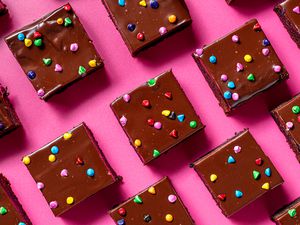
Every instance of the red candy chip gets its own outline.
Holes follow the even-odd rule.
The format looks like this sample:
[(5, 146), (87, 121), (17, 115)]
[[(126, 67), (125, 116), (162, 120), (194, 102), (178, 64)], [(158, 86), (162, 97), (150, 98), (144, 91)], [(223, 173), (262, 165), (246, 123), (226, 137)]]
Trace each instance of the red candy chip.
[(119, 208), (118, 211), (119, 215), (124, 216), (126, 215), (126, 210), (123, 208)]
[(68, 4), (64, 6), (64, 8), (66, 11), (70, 11), (71, 10), (71, 6)]
[(137, 39), (141, 41), (145, 40), (143, 39), (145, 38), (143, 33), (138, 33), (137, 35)]
[(297, 117), (298, 122), (300, 122), (300, 116)]
[(150, 101), (148, 100), (143, 100), (142, 103), (143, 106), (148, 108), (152, 105), (150, 105)]
[(172, 99), (172, 93), (170, 92), (166, 92), (164, 95), (166, 98), (171, 99)]
[(84, 163), (83, 159), (79, 157), (77, 157), (76, 162), (77, 165), (83, 165)]
[(42, 34), (40, 32), (36, 31), (35, 33), (34, 31), (34, 37), (35, 39), (38, 38), (42, 37)]
[(150, 117), (147, 121), (148, 125), (150, 126), (154, 126), (155, 121), (151, 118)]
[(257, 31), (261, 31), (261, 27), (259, 23), (257, 23), (253, 26), (253, 30)]
[(263, 164), (263, 160), (261, 158), (257, 158), (255, 161), (255, 164), (259, 166), (261, 166)]
[(175, 129), (171, 131), (169, 135), (174, 138), (178, 138), (178, 133)]
[(219, 194), (217, 197), (222, 201), (224, 201), (226, 199), (226, 195), (224, 194)]

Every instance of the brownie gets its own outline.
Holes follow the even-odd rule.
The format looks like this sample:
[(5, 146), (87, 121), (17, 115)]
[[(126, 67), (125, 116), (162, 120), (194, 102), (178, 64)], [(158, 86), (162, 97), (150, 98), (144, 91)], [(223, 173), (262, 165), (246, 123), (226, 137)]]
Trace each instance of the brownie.
[(158, 157), (163, 153), (167, 152), (171, 148), (196, 132), (204, 128), (199, 118), (178, 82), (171, 71), (168, 71), (150, 80), (134, 90), (125, 94), (114, 101), (111, 105), (113, 111), (129, 139), (130, 143), (134, 148), (143, 162), (145, 164)]
[(51, 96), (61, 91), (76, 81), (79, 80), (103, 66), (103, 62), (96, 50), (92, 42), (71, 6), (68, 4), (61, 7), (40, 19), (7, 36), (5, 40), (8, 46), (32, 84), (40, 98), (46, 100)]
[(297, 199), (288, 205), (284, 207), (274, 214), (272, 218), (275, 223), (279, 225), (299, 225), (300, 223), (300, 198)]
[(283, 183), (283, 179), (282, 178), (270, 160), (264, 153), (251, 134), (248, 129), (246, 129), (213, 150), (192, 164), (193, 167), (200, 177), (206, 186), (219, 207), (220, 207), (224, 215), (228, 217), (232, 215), (265, 193)]
[(263, 31), (260, 25), (256, 19), (252, 19), (239, 28), (235, 30), (226, 36), (216, 41), (210, 45), (204, 46), (203, 48), (197, 49), (193, 56), (201, 71), (219, 102), (225, 113), (228, 114), (237, 107), (246, 102), (256, 95), (268, 89), (278, 83), (288, 78), (288, 73), (277, 55)]
[(11, 185), (7, 178), (2, 174), (0, 174), (0, 217), (1, 225), (32, 225), (32, 224), (30, 220), (24, 210), (18, 199), (11, 188)]
[(7, 89), (0, 85), (0, 137), (14, 130), (20, 126), (21, 125), (19, 120), (10, 102), (9, 102)]
[(0, 16), (1, 16), (7, 13), (7, 9), (5, 4), (0, 0)]
[(176, 225), (193, 225), (194, 223), (192, 219), (180, 198), (173, 187), (169, 179), (166, 177), (156, 183), (125, 202), (121, 204), (117, 207), (110, 211), (111, 216), (117, 225), (139, 225), (143, 224), (160, 225), (165, 225), (169, 224)]
[(88, 197), (118, 181), (120, 179), (111, 168), (107, 162), (91, 132), (85, 124), (81, 124), (67, 132), (48, 144), (33, 153), (23, 157), (23, 161), (36, 183), (38, 188), (44, 196), (55, 216), (59, 216)]
[(288, 143), (295, 153), (298, 160), (300, 163), (300, 94), (298, 94), (290, 100), (282, 104), (273, 110), (271, 113), (274, 119), (285, 136), (287, 140)]
[(279, 17), (285, 27), (289, 33), (291, 37), (296, 43), (299, 48), (300, 48), (300, 30), (299, 32), (300, 26), (300, 1), (298, 0), (286, 0), (276, 6), (275, 6), (274, 10)]
[(192, 21), (187, 7), (184, 0), (140, 0), (136, 1), (128, 0), (102, 0), (112, 20), (123, 39), (129, 50), (133, 56), (137, 55), (140, 51), (157, 43), (174, 33), (190, 25)]

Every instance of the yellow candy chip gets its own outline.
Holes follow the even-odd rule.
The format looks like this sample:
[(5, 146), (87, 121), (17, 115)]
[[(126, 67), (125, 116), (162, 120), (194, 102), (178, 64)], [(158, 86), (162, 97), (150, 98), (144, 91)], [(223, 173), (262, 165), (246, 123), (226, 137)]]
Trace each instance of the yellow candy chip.
[(140, 139), (136, 139), (134, 142), (134, 144), (136, 147), (140, 147), (141, 145), (142, 144)]
[(26, 38), (24, 41), (24, 43), (26, 47), (30, 47), (32, 45), (32, 41), (31, 40)]
[(74, 198), (73, 197), (69, 197), (66, 199), (66, 203), (69, 205), (73, 204), (74, 202)]
[(156, 191), (154, 187), (150, 187), (148, 190), (149, 193), (154, 195), (155, 193), (156, 195)]
[(168, 222), (172, 222), (173, 220), (173, 216), (171, 214), (167, 214), (165, 217), (166, 221)]
[(210, 177), (211, 182), (215, 182), (217, 179), (217, 175), (215, 174), (211, 174)]
[(48, 160), (51, 162), (55, 162), (56, 160), (56, 159), (55, 155), (52, 154), (48, 156)]
[(248, 54), (247, 54), (244, 56), (244, 60), (249, 63), (252, 61), (252, 56)]
[(162, 115), (166, 116), (166, 117), (170, 115), (171, 111), (169, 110), (163, 110), (162, 113)]
[(72, 136), (72, 134), (68, 132), (63, 135), (64, 139), (65, 140), (69, 140)]
[(60, 25), (63, 24), (63, 22), (64, 22), (62, 18), (58, 18), (56, 22), (58, 22), (56, 23)]
[(29, 156), (24, 156), (26, 157), (23, 157), (22, 161), (25, 165), (29, 165), (31, 161)]
[(89, 66), (93, 68), (97, 66), (97, 61), (95, 60), (91, 60), (88, 62)]
[(175, 23), (177, 21), (177, 17), (175, 15), (171, 15), (168, 17), (168, 21), (171, 23)]
[(147, 4), (145, 0), (143, 0), (139, 2), (139, 5), (145, 7), (147, 6)]
[(270, 186), (268, 182), (266, 184), (265, 182), (262, 186), (262, 189), (269, 190), (270, 188)]

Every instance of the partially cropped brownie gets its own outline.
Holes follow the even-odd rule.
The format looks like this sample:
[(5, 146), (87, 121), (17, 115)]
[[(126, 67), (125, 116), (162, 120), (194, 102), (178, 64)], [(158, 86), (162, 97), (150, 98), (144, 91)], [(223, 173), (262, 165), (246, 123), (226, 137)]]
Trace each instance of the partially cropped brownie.
[(174, 33), (190, 25), (192, 21), (187, 7), (184, 0), (141, 0), (137, 1), (129, 0), (102, 0), (111, 18), (122, 37), (129, 50), (133, 56), (137, 54), (144, 49), (153, 45)]
[(19, 120), (10, 102), (9, 102), (7, 89), (0, 85), (0, 137), (14, 130), (20, 126), (21, 125)]
[(226, 36), (216, 41), (210, 45), (204, 46), (203, 48), (197, 49), (193, 56), (201, 71), (219, 102), (225, 113), (228, 114), (237, 107), (246, 102), (256, 95), (268, 89), (278, 83), (288, 78), (288, 73), (270, 43), (257, 20), (253, 19), (243, 25)]
[(275, 6), (274, 10), (279, 17), (285, 27), (289, 33), (292, 39), (295, 41), (300, 49), (300, 0), (286, 0), (276, 6)]
[(168, 71), (148, 81), (134, 90), (125, 94), (114, 101), (111, 105), (113, 111), (129, 139), (130, 143), (135, 149), (144, 164), (146, 164), (166, 152), (171, 148), (196, 132), (204, 128), (199, 118), (178, 82), (171, 71)]
[(140, 193), (121, 204), (117, 207), (110, 211), (111, 216), (117, 225), (139, 225), (143, 224), (160, 225), (165, 225), (169, 224), (176, 225), (195, 225), (192, 219), (180, 198), (173, 187), (169, 179), (166, 177), (164, 178)]
[(275, 223), (279, 225), (299, 225), (300, 223), (300, 198), (297, 199), (288, 205), (284, 207), (277, 212), (276, 212), (272, 218)]
[(32, 223), (23, 209), (21, 204), (19, 203), (18, 199), (11, 188), (11, 184), (3, 174), (0, 174), (0, 221), (1, 225), (32, 225)]
[(5, 4), (0, 0), (0, 16), (1, 16), (7, 13), (7, 9)]
[(116, 182), (121, 178), (117, 176), (107, 162), (91, 132), (86, 125), (83, 123), (64, 134), (35, 152), (23, 157), (23, 161), (36, 183), (38, 188), (44, 196), (55, 216), (59, 216), (80, 202), (91, 196), (97, 192), (111, 185)]
[(32, 84), (40, 98), (46, 100), (51, 96), (61, 91), (76, 81), (82, 78), (103, 66), (103, 62), (96, 50), (92, 42), (71, 6), (68, 4), (61, 7), (29, 25), (28, 25), (6, 37), (6, 43), (24, 71), (28, 79)]
[(198, 174), (221, 209), (224, 215), (228, 217), (234, 214), (244, 207), (270, 190), (273, 189), (283, 183), (283, 180), (271, 161), (264, 153), (251, 134), (247, 129), (235, 136), (213, 150), (192, 164), (192, 166)]
[(299, 162), (300, 162), (300, 94), (298, 94), (290, 100), (282, 104), (273, 110), (271, 113), (274, 119), (282, 132), (285, 136), (290, 146), (293, 150), (294, 151)]

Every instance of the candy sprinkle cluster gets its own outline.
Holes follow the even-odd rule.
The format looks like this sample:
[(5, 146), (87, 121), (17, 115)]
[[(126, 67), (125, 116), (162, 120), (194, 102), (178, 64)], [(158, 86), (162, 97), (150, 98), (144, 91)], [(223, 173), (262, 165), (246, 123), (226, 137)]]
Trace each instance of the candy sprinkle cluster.
[[(17, 37), (19, 41), (24, 42), (24, 46), (28, 48), (32, 48), (34, 46), (38, 48), (43, 49), (45, 46), (43, 34), (36, 30), (33, 34), (33, 40), (28, 37), (31, 33), (28, 33), (28, 35), (26, 35), (23, 33), (18, 33)], [(63, 72), (64, 69), (60, 62), (55, 62), (55, 60), (50, 57), (44, 57), (40, 59), (42, 63), (45, 67), (48, 67), (58, 74)], [(54, 26), (62, 26), (66, 28), (66, 29), (71, 28), (72, 28), (73, 24), (72, 18), (68, 17), (63, 18), (59, 17), (61, 18), (57, 18), (56, 22), (51, 23), (53, 27)], [(78, 43), (75, 42), (70, 44), (68, 51), (73, 54), (75, 54), (78, 50), (79, 52), (79, 47)], [(35, 70), (29, 70), (26, 72), (28, 79), (32, 80), (36, 79), (38, 75)], [(87, 69), (82, 65), (81, 64), (78, 68), (78, 75), (82, 76), (86, 76)], [(97, 61), (94, 59), (88, 61), (88, 63), (89, 67), (93, 68), (97, 66)], [(41, 87), (37, 92), (38, 95), (41, 99), (46, 93), (46, 91)], [(64, 6), (64, 10), (69, 13), (72, 12), (72, 7), (68, 4)]]
[[(117, 224), (120, 225), (126, 225), (126, 218), (127, 214), (126, 207), (122, 207), (118, 209), (118, 214), (123, 218), (117, 221)], [(169, 204), (174, 204), (177, 200), (177, 196), (173, 194), (169, 194), (166, 200), (167, 202), (168, 200)], [(139, 207), (138, 205), (140, 205), (144, 204), (143, 199), (138, 195), (134, 197), (132, 201)], [(174, 219), (174, 215), (169, 213), (162, 216), (164, 217), (164, 218), (166, 222), (172, 223)], [(152, 218), (151, 214), (145, 214), (143, 217), (144, 222), (149, 223), (151, 223), (152, 219)], [(153, 186), (149, 188), (147, 192), (151, 195), (157, 195), (155, 187), (154, 188)]]
[[(152, 127), (157, 130), (161, 130), (165, 128), (163, 126), (162, 119), (163, 117), (167, 118), (174, 121), (175, 123), (176, 119), (179, 123), (185, 122), (186, 118), (185, 114), (175, 112), (168, 109), (166, 109), (161, 111), (161, 116), (162, 118), (160, 118), (155, 119), (151, 117), (148, 118), (145, 122), (148, 126)], [(155, 107), (150, 103), (152, 102), (148, 99), (144, 99), (141, 103), (141, 107), (143, 107), (149, 110)], [(175, 129), (171, 129), (169, 132), (169, 136), (174, 139), (177, 139), (179, 136), (179, 132)], [(135, 138), (133, 142), (134, 147), (137, 148), (141, 147), (143, 145), (143, 141), (139, 138)], [(122, 115), (120, 119), (119, 118), (120, 124), (124, 127), (125, 127), (128, 121), (125, 115)], [(173, 100), (172, 92), (164, 92), (164, 97), (171, 101)], [(154, 158), (159, 157), (161, 153), (159, 149), (153, 149), (153, 150), (152, 154)], [(148, 87), (152, 87), (156, 85), (156, 79), (151, 79), (147, 82)], [(193, 120), (189, 122), (189, 124), (190, 128), (195, 129), (198, 125), (196, 121)], [(130, 103), (131, 97), (128, 93), (123, 96), (123, 100), (127, 103)]]
[[(61, 150), (59, 146), (55, 145), (53, 145), (50, 149), (49, 156), (48, 154), (48, 159), (49, 165), (56, 162), (60, 162), (59, 154)], [(58, 208), (59, 204), (63, 204), (72, 205), (74, 204), (76, 200), (74, 196), (66, 196), (65, 201), (65, 203), (59, 203), (57, 200), (53, 199), (53, 200), (49, 202), (49, 207), (52, 209)], [(59, 174), (57, 174), (57, 177), (61, 179), (74, 179), (75, 174), (70, 174), (68, 168), (62, 168)], [(82, 157), (78, 156), (77, 158), (74, 158), (74, 164), (78, 166), (79, 170), (82, 167), (85, 163)], [(85, 172), (86, 176), (92, 179), (95, 175), (95, 170), (92, 168), (88, 168)], [(66, 141), (71, 141), (72, 137), (72, 132), (68, 132), (63, 135), (63, 140)], [(37, 184), (37, 188), (42, 191), (46, 188), (47, 188), (42, 181), (38, 181)], [(30, 156), (25, 156), (22, 160), (25, 165), (30, 165), (31, 161), (31, 160)]]
[[(158, 10), (159, 8), (159, 4), (158, 0), (150, 0), (146, 1), (146, 0), (137, 1), (138, 7), (149, 8), (149, 10)], [(178, 19), (176, 15), (172, 14), (168, 15), (167, 15), (166, 19), (169, 24), (176, 24), (178, 21)], [(128, 23), (127, 26), (127, 30), (130, 32), (134, 32), (134, 31), (139, 29), (138, 24), (139, 23)], [(145, 41), (147, 37), (143, 31), (139, 31), (136, 36), (137, 40), (141, 41)], [(158, 33), (162, 36), (163, 35), (165, 35), (168, 31), (166, 27), (164, 26), (162, 26), (157, 28)], [(126, 5), (126, 0), (118, 0), (118, 3), (120, 7), (125, 7)]]
[[(241, 73), (241, 76), (245, 74), (248, 81), (250, 85), (256, 82), (256, 76), (259, 76), (259, 74), (255, 74), (250, 71), (245, 72), (247, 67), (246, 64), (254, 63), (255, 59), (249, 53), (245, 52), (244, 57), (240, 59), (236, 62), (235, 68), (232, 68), (232, 73), (236, 72)], [(237, 90), (237, 83), (231, 79), (229, 74), (220, 74), (220, 80), (226, 85), (225, 89), (227, 89), (223, 94), (224, 99), (229, 100), (238, 101), (241, 97)], [(261, 54), (267, 57), (270, 53), (270, 48), (269, 50), (270, 43), (268, 39), (264, 38), (261, 42)], [(232, 42), (238, 45), (243, 41), (236, 33), (230, 37)], [(218, 58), (214, 55), (209, 56), (209, 63), (218, 65)], [(280, 65), (273, 65), (272, 68), (275, 73), (279, 73), (283, 70)], [(258, 32), (262, 31), (260, 24), (256, 23), (253, 27), (253, 31)], [(196, 49), (197, 56), (201, 57), (204, 52), (204, 48), (199, 48), (201, 49)], [(240, 78), (235, 81), (242, 81)]]
[[(259, 157), (254, 160), (253, 165), (254, 167), (252, 171), (249, 171), (249, 179), (253, 179), (257, 181), (258, 182), (260, 182), (261, 176), (271, 177), (272, 173), (271, 168), (267, 168), (263, 169), (261, 168), (264, 162), (262, 158)], [(225, 165), (230, 166), (234, 166), (239, 163), (236, 159), (235, 156), (237, 154), (242, 154), (242, 147), (240, 146), (233, 146), (235, 147), (231, 150), (232, 154), (228, 156), (226, 160), (224, 162)], [(227, 192), (222, 193), (218, 193), (217, 198), (221, 201), (226, 201), (227, 198), (233, 194), (237, 198), (241, 198), (245, 195), (242, 185), (241, 187), (236, 187), (236, 190), (232, 193), (225, 193)], [(218, 174), (212, 173), (210, 176), (210, 181), (213, 183), (217, 183), (218, 178)], [(261, 189), (265, 190), (269, 190), (270, 188), (270, 183), (268, 182), (265, 182), (261, 183)], [(253, 177), (250, 177), (250, 173), (251, 175)]]
[[(294, 105), (291, 109), (291, 110), (293, 113), (294, 114), (297, 116), (297, 121), (300, 122), (300, 114), (299, 116), (300, 112), (300, 107), (298, 105)], [(294, 122), (293, 124), (294, 119), (293, 119), (290, 121), (286, 122), (286, 130), (288, 131), (293, 129), (294, 127)]]

